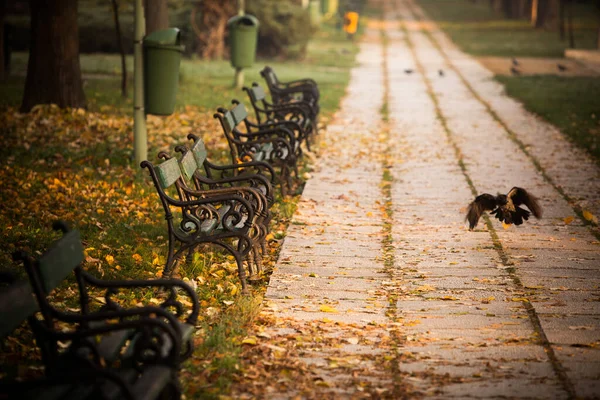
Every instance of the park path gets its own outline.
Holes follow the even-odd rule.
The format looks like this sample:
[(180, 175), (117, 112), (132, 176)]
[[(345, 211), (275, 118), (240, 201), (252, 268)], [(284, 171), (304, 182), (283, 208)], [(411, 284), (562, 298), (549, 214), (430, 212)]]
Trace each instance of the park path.
[[(321, 153), (290, 226), (269, 285), (256, 334), (257, 343), (247, 354), (254, 370), (270, 371), (259, 379), (252, 374), (236, 394), (241, 397), (296, 398), (526, 398), (567, 399), (600, 397), (600, 246), (598, 227), (584, 219), (600, 215), (600, 172), (596, 164), (562, 138), (558, 130), (525, 111), (520, 104), (505, 96), (489, 72), (454, 46), (411, 0), (380, 1), (385, 10), (386, 21), (369, 23), (346, 96), (336, 117), (322, 136)], [(465, 208), (477, 193), (505, 191), (519, 185), (538, 195), (544, 209), (544, 218), (505, 230), (494, 220), (481, 220), (476, 230), (469, 233), (464, 221)]]

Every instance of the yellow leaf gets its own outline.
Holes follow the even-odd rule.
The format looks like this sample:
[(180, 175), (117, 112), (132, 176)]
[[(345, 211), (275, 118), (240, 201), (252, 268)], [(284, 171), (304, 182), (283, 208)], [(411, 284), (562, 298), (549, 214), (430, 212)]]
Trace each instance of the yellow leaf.
[(139, 263), (140, 262), (142, 261), (142, 256), (136, 253), (132, 255), (132, 257), (135, 261)]
[(451, 296), (447, 295), (449, 296), (444, 296), (439, 298), (440, 300), (449, 301), (453, 301), (458, 300), (458, 298), (453, 296)]
[(564, 223), (567, 225), (571, 224), (574, 220), (574, 217), (572, 216), (568, 216), (563, 219)]
[(114, 257), (111, 255), (107, 255), (105, 258), (105, 260), (109, 263), (107, 264), (112, 265), (114, 262)]
[(229, 288), (231, 296), (232, 295), (234, 295), (238, 293), (238, 286), (234, 284), (230, 284), (230, 288)]
[(597, 217), (590, 212), (586, 210), (583, 210), (583, 217), (588, 221), (593, 222), (597, 224), (598, 222)]
[(253, 336), (249, 337), (248, 337), (242, 340), (242, 344), (255, 345), (257, 345), (257, 338)]
[(319, 309), (323, 312), (333, 313), (337, 313), (339, 311), (335, 308), (327, 305), (321, 305)]
[(435, 289), (436, 288), (430, 285), (421, 285), (423, 286), (418, 286), (415, 290), (419, 292), (425, 292), (434, 291)]
[(510, 224), (506, 224), (503, 222), (502, 221), (502, 225), (505, 230), (509, 229), (510, 228)]
[(518, 297), (515, 297), (511, 298), (511, 301), (516, 302), (528, 302), (528, 299), (526, 298)]

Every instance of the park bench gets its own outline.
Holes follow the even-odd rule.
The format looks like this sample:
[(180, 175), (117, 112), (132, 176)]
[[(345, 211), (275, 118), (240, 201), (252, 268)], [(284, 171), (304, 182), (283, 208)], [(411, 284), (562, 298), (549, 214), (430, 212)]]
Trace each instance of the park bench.
[[(261, 201), (258, 191), (251, 188), (239, 188), (198, 190), (187, 184), (184, 173), (193, 175), (192, 170), (198, 167), (191, 152), (182, 165), (181, 161), (162, 152), (158, 154), (164, 161), (156, 165), (144, 160), (140, 166), (148, 170), (164, 210), (168, 233), (168, 252), (163, 275), (168, 276), (184, 257), (190, 263), (193, 254), (201, 244), (215, 245), (224, 249), (232, 255), (236, 262), (243, 293), (247, 293), (246, 276), (243, 262), (247, 259), (250, 265), (250, 254), (260, 248), (260, 241), (264, 239), (266, 229), (256, 214), (256, 203)], [(253, 279), (253, 271), (251, 267), (250, 274)]]
[(270, 126), (283, 126), (294, 132), (297, 140), (301, 143), (305, 143), (310, 151), (310, 142), (311, 136), (317, 132), (316, 116), (313, 115), (311, 108), (306, 102), (300, 101), (289, 103), (282, 103), (274, 104), (269, 102), (263, 88), (258, 83), (253, 83), (251, 87), (242, 87), (247, 94), (253, 109), (255, 113), (256, 123), (253, 123), (246, 118), (245, 122), (249, 129), (258, 129)]
[[(182, 173), (181, 188), (178, 192), (181, 200), (192, 200), (199, 197), (208, 197), (223, 194), (233, 194), (246, 200), (252, 207), (254, 212), (253, 227), (249, 235), (252, 240), (252, 249), (247, 258), (249, 273), (248, 280), (258, 280), (262, 271), (262, 260), (260, 252), (266, 253), (266, 238), (271, 218), (270, 208), (271, 204), (264, 193), (272, 194), (272, 188), (268, 180), (263, 175), (251, 174), (238, 175), (231, 178), (208, 179), (202, 174), (204, 161), (206, 160), (206, 150), (201, 139), (197, 138), (190, 150), (184, 145), (176, 147), (176, 151), (182, 154), (178, 161)], [(237, 229), (242, 229), (244, 221), (250, 216), (245, 215), (243, 207), (233, 210), (239, 214)], [(230, 205), (220, 207), (218, 211), (220, 216), (224, 216), (227, 212), (231, 211)], [(158, 157), (166, 160), (172, 158), (165, 152), (161, 152)], [(251, 162), (242, 164), (255, 166), (269, 164), (258, 162)]]
[(319, 103), (320, 94), (317, 83), (312, 79), (308, 78), (284, 82), (281, 82), (272, 68), (266, 65), (260, 72), (266, 83), (272, 98), (274, 104), (290, 103), (296, 101), (304, 101), (310, 105), (312, 113), (311, 117), (316, 120), (320, 110)]
[[(30, 285), (17, 287), (10, 284), (10, 289), (3, 288), (0, 298), (2, 316), (11, 315), (11, 327), (19, 320), (28, 320), (40, 349), (46, 377), (30, 382), (3, 381), (0, 385), (0, 392), (24, 398), (59, 398), (152, 399), (160, 397), (179, 398), (178, 369), (182, 360), (192, 354), (192, 335), (199, 310), (195, 292), (183, 282), (174, 280), (148, 280), (108, 281), (95, 278), (81, 268), (84, 253), (78, 230), (70, 230), (65, 223), (57, 222), (53, 228), (62, 230), (63, 234), (37, 261), (25, 253), (16, 253), (14, 259), (24, 261)], [(52, 293), (73, 272), (78, 288), (77, 306), (73, 308), (58, 308), (49, 299)], [(124, 306), (119, 298), (120, 293), (130, 298), (132, 290), (150, 290), (156, 305), (133, 307)], [(24, 302), (35, 299), (34, 310), (39, 308), (39, 317), (32, 316), (30, 303), (7, 311), (14, 301), (17, 290)], [(94, 307), (93, 300), (102, 299), (102, 306)]]
[(247, 111), (245, 106), (235, 100), (232, 109), (218, 108), (214, 117), (219, 120), (229, 145), (232, 162), (259, 161), (266, 162), (277, 170), (277, 179), (282, 195), (286, 195), (288, 189), (292, 188), (291, 175), (292, 171), (297, 175), (297, 160), (301, 152), (300, 144), (291, 130), (281, 125), (276, 125), (249, 130), (246, 125)]
[[(190, 133), (186, 136), (190, 141), (187, 145), (177, 146), (175, 150), (183, 154), (190, 150), (193, 156), (193, 162), (189, 166), (198, 167), (202, 167), (194, 170), (191, 177), (197, 190), (218, 189), (228, 187), (251, 187), (260, 192), (267, 200), (268, 208), (272, 205), (274, 200), (273, 185), (275, 182), (275, 172), (270, 164), (261, 161), (239, 162), (235, 164), (219, 165), (210, 162), (207, 157), (207, 151), (204, 142), (199, 136)], [(184, 174), (192, 170), (186, 167), (186, 162), (183, 156), (181, 162)]]

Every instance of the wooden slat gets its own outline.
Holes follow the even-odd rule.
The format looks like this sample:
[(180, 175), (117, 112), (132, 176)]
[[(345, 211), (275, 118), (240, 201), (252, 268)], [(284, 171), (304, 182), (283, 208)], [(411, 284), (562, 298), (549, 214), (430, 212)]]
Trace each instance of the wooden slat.
[(0, 288), (0, 318), (2, 322), (0, 324), (0, 339), (9, 334), (30, 316), (34, 314), (37, 309), (37, 305), (34, 298), (30, 284), (26, 281), (16, 281), (5, 287)]
[(79, 231), (73, 230), (68, 232), (60, 239), (45, 253), (40, 258), (38, 262), (39, 271), (41, 276), (46, 293), (50, 293), (54, 289), (84, 260), (84, 250), (81, 241)]
[(248, 114), (244, 104), (240, 103), (239, 102), (231, 111), (235, 125), (239, 124), (245, 120)]
[(154, 167), (157, 176), (162, 189), (166, 189), (175, 183), (181, 176), (181, 171), (179, 167), (178, 162), (176, 158), (172, 158)]
[(196, 160), (192, 151), (187, 151), (182, 157), (179, 161), (180, 167), (182, 172), (186, 179), (192, 179), (195, 172), (198, 167)]
[(195, 143), (191, 150), (195, 159), (197, 166), (197, 167), (201, 167), (204, 163), (207, 157), (207, 151), (204, 143), (202, 139), (199, 138)]
[(261, 86), (253, 86), (251, 90), (251, 93), (254, 101), (261, 101), (265, 99), (266, 98), (266, 94), (264, 90)]
[(231, 112), (232, 111), (227, 111), (224, 115), (224, 128), (227, 134), (232, 132), (233, 129), (236, 125), (235, 121)]

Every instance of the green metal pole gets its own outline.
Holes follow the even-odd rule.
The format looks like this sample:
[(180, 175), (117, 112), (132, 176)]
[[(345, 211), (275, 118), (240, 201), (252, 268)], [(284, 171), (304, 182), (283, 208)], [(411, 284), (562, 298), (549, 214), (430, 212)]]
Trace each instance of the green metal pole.
[(143, 49), (142, 44), (145, 33), (145, 24), (142, 0), (135, 0), (135, 16), (134, 39), (134, 157), (136, 165), (147, 159), (147, 135), (146, 120), (144, 108), (143, 65)]
[[(243, 87), (244, 83), (244, 72), (242, 68), (236, 68), (235, 72), (234, 85), (235, 88), (240, 89)], [(245, 13), (245, 0), (238, 0), (238, 15), (242, 17)]]

